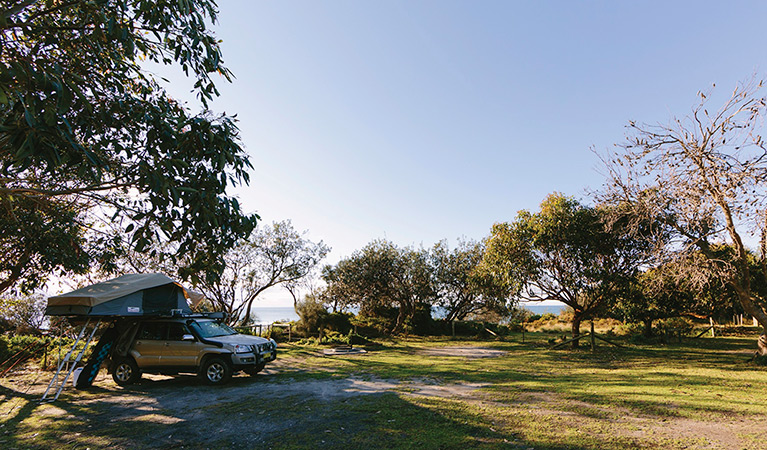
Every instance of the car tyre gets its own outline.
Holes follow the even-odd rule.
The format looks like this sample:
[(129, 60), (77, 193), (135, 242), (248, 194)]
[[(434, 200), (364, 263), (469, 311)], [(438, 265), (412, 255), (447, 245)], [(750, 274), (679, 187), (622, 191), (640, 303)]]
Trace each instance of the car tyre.
[(232, 368), (230, 363), (221, 357), (211, 357), (205, 361), (200, 370), (199, 375), (207, 384), (214, 385), (219, 385), (227, 383), (230, 379), (232, 375)]
[(141, 378), (141, 373), (135, 361), (132, 358), (124, 357), (119, 359), (113, 364), (112, 373), (113, 380), (120, 386), (126, 386), (136, 382)]

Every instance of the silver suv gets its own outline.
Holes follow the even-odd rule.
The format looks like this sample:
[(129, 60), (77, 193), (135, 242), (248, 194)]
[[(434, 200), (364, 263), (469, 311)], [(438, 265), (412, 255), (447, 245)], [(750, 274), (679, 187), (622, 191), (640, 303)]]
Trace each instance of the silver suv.
[(261, 371), (267, 363), (276, 360), (276, 341), (260, 337), (240, 334), (226, 324), (205, 315), (128, 321), (118, 325), (118, 335), (112, 352), (110, 368), (114, 381), (121, 386), (132, 384), (138, 380), (142, 373), (166, 374), (195, 373), (207, 384), (224, 384), (231, 378), (232, 374), (241, 370), (253, 376)]

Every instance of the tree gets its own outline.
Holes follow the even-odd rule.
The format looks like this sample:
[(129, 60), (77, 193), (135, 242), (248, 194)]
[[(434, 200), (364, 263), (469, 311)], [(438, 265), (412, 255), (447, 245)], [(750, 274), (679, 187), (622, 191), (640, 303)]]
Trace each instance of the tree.
[(616, 298), (611, 310), (611, 314), (625, 321), (643, 324), (643, 335), (649, 339), (653, 333), (653, 323), (657, 320), (680, 316), (693, 310), (693, 296), (691, 291), (681, 280), (675, 272), (675, 265), (670, 264), (638, 273), (633, 284), (626, 289), (621, 297)]
[(202, 279), (197, 286), (217, 310), (226, 312), (231, 322), (238, 321), (245, 326), (251, 318), (252, 305), (261, 294), (268, 289), (293, 283), (310, 275), (329, 252), (329, 248), (323, 242), (315, 243), (305, 238), (293, 229), (291, 221), (275, 222), (270, 226), (257, 228), (247, 240), (242, 240), (224, 256), (225, 266), (220, 276)]
[(513, 223), (496, 223), (487, 242), (483, 264), (489, 272), (505, 281), (506, 285), (522, 299), (529, 301), (558, 300), (573, 309), (572, 333), (574, 338), (580, 337), (580, 324), (584, 319), (595, 316), (613, 299), (620, 295), (639, 268), (643, 252), (642, 243), (628, 238), (619, 232), (619, 227), (611, 227), (602, 219), (606, 216), (601, 209), (585, 206), (570, 197), (556, 193), (548, 196), (541, 204), (541, 211), (535, 214), (522, 210)]
[(471, 241), (463, 241), (459, 243), (458, 247), (451, 251), (445, 241), (441, 241), (434, 246), (430, 253), (431, 269), (436, 297), (436, 304), (445, 309), (447, 313), (445, 319), (451, 321), (464, 319), (467, 315), (484, 311), (504, 310), (510, 293), (505, 285), (487, 272), (481, 270), (480, 265), (484, 252), (484, 244)]
[[(603, 157), (609, 180), (602, 197), (604, 201), (632, 205), (634, 216), (639, 220), (650, 219), (660, 224), (674, 239), (671, 244), (659, 249), (668, 257), (691, 248), (699, 250), (705, 257), (705, 263), (694, 267), (700, 273), (714, 270), (725, 276), (726, 282), (734, 291), (743, 310), (757, 319), (764, 331), (758, 343), (758, 354), (767, 355), (767, 312), (764, 301), (754, 293), (754, 271), (744, 239), (753, 231), (760, 235), (760, 252), (757, 265), (763, 273), (767, 270), (767, 189), (767, 150), (761, 134), (767, 103), (763, 95), (762, 81), (737, 85), (732, 95), (719, 109), (708, 112), (709, 93), (699, 93), (700, 101), (689, 116), (682, 119), (675, 118), (668, 124), (649, 125), (630, 122), (627, 143)], [(734, 258), (723, 261), (712, 248), (712, 244), (726, 244), (734, 250)]]
[(396, 306), (398, 310), (396, 320), (390, 332), (395, 333), (403, 332), (415, 316), (419, 305), (432, 302), (434, 295), (426, 251), (407, 248), (401, 249), (389, 241), (383, 240), (376, 240), (341, 261), (333, 268), (325, 271), (328, 292), (347, 297), (346, 305), (359, 305), (361, 315), (375, 316), (379, 308)]
[[(230, 71), (223, 65), (218, 41), (207, 26), (216, 20), (217, 12), (213, 0), (191, 0), (159, 3), (148, 0), (45, 1), (11, 0), (0, 5), (0, 214), (4, 233), (0, 238), (0, 248), (8, 257), (0, 268), (0, 291), (16, 285), (29, 289), (39, 285), (52, 270), (83, 272), (93, 263), (108, 264), (126, 240), (140, 252), (153, 240), (176, 242), (179, 253), (192, 256), (184, 276), (220, 270), (223, 251), (252, 230), (258, 216), (243, 214), (237, 200), (225, 194), (228, 186), (249, 182), (250, 163), (239, 143), (238, 130), (232, 118), (205, 111), (195, 114), (171, 98), (141, 65), (144, 59), (165, 65), (176, 64), (196, 79), (194, 87), (204, 108), (217, 93), (213, 74), (230, 80)], [(34, 216), (34, 227), (54, 230), (31, 241), (25, 220)], [(119, 223), (119, 233), (109, 233), (100, 223)]]
[(7, 295), (0, 297), (0, 317), (9, 323), (13, 327), (12, 331), (16, 334), (27, 333), (39, 333), (45, 319), (44, 312), (47, 305), (47, 300), (46, 296), (39, 294), (34, 294), (29, 296), (9, 296)]

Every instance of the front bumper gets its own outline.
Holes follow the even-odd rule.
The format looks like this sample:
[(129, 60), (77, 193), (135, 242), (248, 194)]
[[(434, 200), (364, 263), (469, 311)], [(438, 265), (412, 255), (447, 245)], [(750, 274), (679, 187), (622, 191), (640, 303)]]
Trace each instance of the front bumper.
[(269, 362), (274, 361), (277, 357), (277, 350), (275, 345), (275, 347), (263, 349), (259, 352), (257, 348), (253, 350), (257, 350), (251, 353), (240, 353), (231, 355), (235, 369), (244, 369), (250, 367), (262, 366)]

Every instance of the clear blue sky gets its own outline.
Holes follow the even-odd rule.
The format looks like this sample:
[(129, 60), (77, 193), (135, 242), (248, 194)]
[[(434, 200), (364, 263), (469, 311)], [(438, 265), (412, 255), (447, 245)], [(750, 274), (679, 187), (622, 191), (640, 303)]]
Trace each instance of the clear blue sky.
[[(622, 141), (628, 120), (653, 123), (688, 113), (696, 101), (696, 92), (717, 85), (717, 92), (728, 96), (736, 83), (767, 70), (767, 1), (644, 1), (284, 1), (220, 0), (220, 19), (214, 30), (223, 41), (224, 61), (237, 77), (233, 84), (220, 83), (221, 97), (213, 103), (213, 111), (237, 114), (243, 142), (255, 167), (250, 186), (236, 191), (248, 211), (258, 212), (266, 222), (287, 219), (314, 240), (323, 240), (334, 249), (328, 259), (332, 264), (375, 239), (384, 237), (400, 245), (430, 246), (444, 238), (455, 244), (457, 238), (483, 239), (494, 222), (512, 220), (519, 209), (534, 209), (547, 194), (556, 191), (586, 199), (586, 189), (597, 189), (603, 181), (593, 149), (604, 150)], [(173, 81), (168, 90), (178, 97), (189, 98), (185, 82), (166, 74)]]

